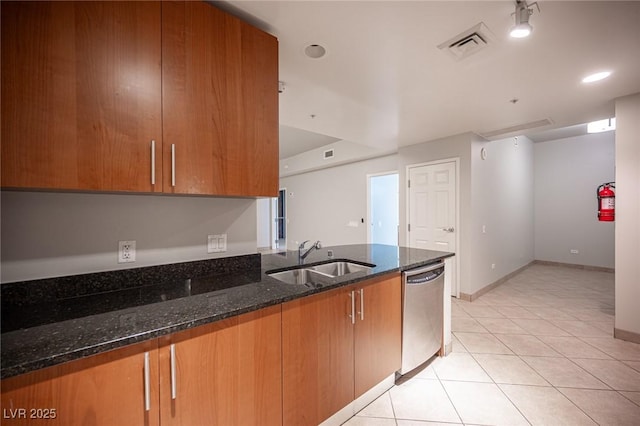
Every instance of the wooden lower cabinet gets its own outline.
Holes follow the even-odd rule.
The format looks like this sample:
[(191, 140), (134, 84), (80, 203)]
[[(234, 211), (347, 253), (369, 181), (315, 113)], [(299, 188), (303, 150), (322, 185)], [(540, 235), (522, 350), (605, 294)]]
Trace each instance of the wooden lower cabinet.
[(288, 426), (317, 425), (337, 412), (400, 368), (401, 360), (401, 283), (399, 274), (392, 274), (335, 290), (282, 304), (283, 372), (283, 425)]
[(282, 356), (283, 378), (283, 424), (294, 426), (317, 425), (348, 404), (353, 400), (354, 385), (353, 376), (353, 326), (351, 320), (351, 288), (347, 287), (292, 301), (282, 305), (282, 325), (283, 349)]
[(401, 279), (399, 275), (377, 278), (355, 286), (356, 298), (356, 321), (354, 345), (355, 357), (355, 399), (360, 396), (390, 375), (401, 368)]
[[(282, 425), (281, 356), (281, 306), (277, 305), (157, 339), (11, 378), (2, 381), (2, 425), (17, 425), (106, 426), (121, 425), (136, 426), (179, 425)], [(174, 355), (175, 400), (172, 396), (171, 350), (172, 344)], [(148, 394), (148, 407), (145, 398)]]
[[(140, 425), (151, 426), (159, 424), (158, 352), (156, 339), (134, 345), (64, 364), (59, 365), (3, 380), (1, 384), (2, 390), (2, 425), (37, 425), (41, 424), (66, 426), (81, 425)], [(145, 374), (148, 374), (148, 385), (149, 411), (145, 410)], [(145, 354), (149, 355), (148, 365), (145, 367)]]
[(138, 344), (11, 378), (1, 381), (2, 425), (13, 425), (164, 425), (318, 425), (400, 368), (401, 304), (400, 274), (393, 274), (270, 307)]
[[(278, 305), (168, 336), (160, 339), (160, 419), (162, 425), (282, 425), (281, 361), (281, 307)], [(172, 375), (172, 352), (174, 365)]]

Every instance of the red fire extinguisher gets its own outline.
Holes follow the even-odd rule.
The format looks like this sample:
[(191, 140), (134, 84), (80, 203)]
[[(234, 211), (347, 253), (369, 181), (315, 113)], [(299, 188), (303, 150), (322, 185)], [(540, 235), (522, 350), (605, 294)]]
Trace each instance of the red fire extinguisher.
[(613, 190), (615, 187), (615, 182), (611, 182), (600, 185), (597, 189), (598, 207), (598, 221), (614, 221), (615, 217), (615, 194)]

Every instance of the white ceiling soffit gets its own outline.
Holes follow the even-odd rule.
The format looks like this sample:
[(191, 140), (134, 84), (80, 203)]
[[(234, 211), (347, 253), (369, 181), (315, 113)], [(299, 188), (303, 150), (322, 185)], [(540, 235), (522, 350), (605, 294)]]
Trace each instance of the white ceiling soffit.
[(312, 132), (283, 125), (280, 125), (279, 130), (279, 139), (280, 143), (279, 148), (279, 158), (281, 159), (288, 158), (307, 151), (334, 143), (340, 139)]
[(587, 134), (587, 124), (580, 124), (578, 125), (570, 126), (562, 128), (546, 130), (529, 134), (527, 136), (534, 142), (544, 142), (554, 140), (563, 139), (571, 137), (582, 136)]
[[(286, 82), (286, 91), (280, 97), (280, 124), (382, 149), (392, 149), (468, 132), (503, 129), (548, 118), (555, 124), (530, 130), (544, 130), (548, 127), (563, 127), (613, 116), (615, 98), (640, 92), (640, 55), (637, 47), (640, 36), (640, 1), (539, 1), (540, 9), (529, 18), (534, 31), (529, 38), (513, 39), (507, 35), (513, 24), (514, 1), (243, 1), (230, 1), (232, 6), (253, 17), (279, 39), (279, 80)], [(481, 23), (494, 35), (487, 47), (457, 62), (437, 46)], [(606, 69), (614, 72), (608, 79), (588, 85), (581, 83), (583, 76)], [(322, 59), (310, 59), (303, 54), (308, 44), (320, 44), (328, 50)]]
[(532, 122), (524, 123), (500, 129), (494, 130), (487, 132), (475, 132), (486, 139), (491, 140), (499, 139), (505, 137), (516, 135), (520, 135), (525, 134), (532, 129), (548, 126), (552, 125), (553, 123), (550, 119), (546, 118), (545, 119), (537, 120)]

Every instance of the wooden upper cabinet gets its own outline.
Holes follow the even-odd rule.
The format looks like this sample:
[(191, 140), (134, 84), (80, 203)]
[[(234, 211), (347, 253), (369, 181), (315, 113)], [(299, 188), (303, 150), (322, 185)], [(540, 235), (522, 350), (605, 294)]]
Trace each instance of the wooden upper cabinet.
[[(154, 2), (2, 2), (1, 7), (1, 29), (2, 187), (109, 191), (131, 191), (150, 192), (162, 190), (161, 150), (162, 136), (161, 97), (161, 4)], [(151, 140), (156, 142), (156, 186), (151, 184)]]
[(274, 197), (278, 195), (279, 185), (279, 146), (278, 69), (278, 42), (273, 36), (242, 22), (241, 24), (242, 42), (241, 70), (240, 119), (234, 123), (238, 136), (234, 138), (228, 152), (228, 175), (230, 194), (244, 193)]
[(357, 398), (395, 372), (401, 368), (401, 279), (398, 274), (372, 279), (361, 285), (356, 285), (356, 307), (355, 348), (355, 398)]
[[(8, 426), (41, 424), (66, 426), (71, 425), (132, 425), (157, 426), (159, 421), (158, 357), (157, 340), (153, 340), (26, 374), (2, 380), (2, 424)], [(145, 392), (148, 393), (149, 410), (145, 405)], [(148, 375), (148, 386), (145, 390), (145, 375)], [(145, 354), (149, 355), (146, 363)]]
[(164, 2), (162, 17), (162, 46), (164, 158), (164, 192), (191, 194), (209, 194), (239, 196), (276, 196), (278, 189), (278, 64), (277, 39), (208, 4), (200, 2)]
[(232, 196), (278, 196), (278, 39), (204, 2), (194, 1), (139, 1), (25, 2), (3, 1), (1, 5), (2, 25), (1, 33), (2, 187), (100, 191), (156, 192)]
[(281, 322), (281, 306), (277, 305), (182, 332), (160, 339), (160, 397), (162, 425), (261, 425), (282, 426)]

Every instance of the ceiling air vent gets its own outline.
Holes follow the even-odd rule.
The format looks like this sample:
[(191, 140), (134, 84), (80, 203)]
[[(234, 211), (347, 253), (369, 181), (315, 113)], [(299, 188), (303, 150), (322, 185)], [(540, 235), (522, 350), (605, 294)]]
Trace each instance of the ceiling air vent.
[(438, 48), (446, 52), (459, 61), (468, 57), (478, 52), (488, 46), (489, 42), (493, 39), (493, 35), (483, 22), (480, 23), (469, 29), (438, 45)]
[(324, 160), (329, 159), (334, 157), (334, 151), (335, 150), (332, 149), (324, 151), (323, 158)]

